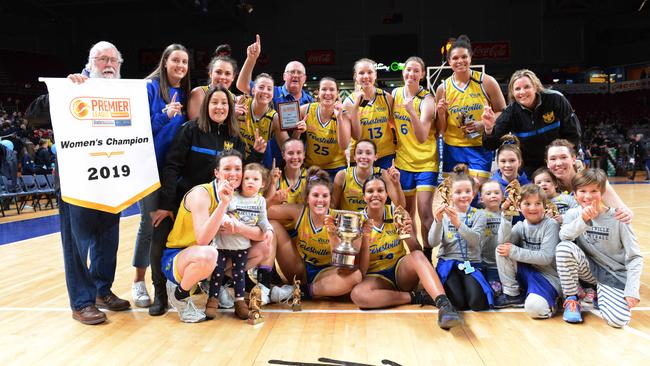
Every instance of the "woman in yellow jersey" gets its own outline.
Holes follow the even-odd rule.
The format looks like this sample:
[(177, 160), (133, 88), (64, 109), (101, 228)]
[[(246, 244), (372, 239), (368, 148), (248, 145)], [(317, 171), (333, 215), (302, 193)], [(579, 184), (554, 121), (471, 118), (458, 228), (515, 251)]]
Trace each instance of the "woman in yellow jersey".
[[(268, 191), (266, 193), (267, 208), (273, 206), (287, 203), (292, 204), (303, 204), (306, 173), (303, 164), (305, 155), (303, 141), (291, 138), (284, 142), (281, 148), (284, 168), (274, 168), (271, 172), (271, 179)], [(290, 237), (295, 236), (295, 226), (296, 222), (292, 220), (270, 220), (275, 232), (284, 237)], [(265, 266), (272, 269), (275, 262), (276, 250), (276, 241), (271, 244), (271, 252), (266, 261), (261, 263), (260, 267)]]
[[(362, 308), (382, 308), (406, 304), (435, 305), (440, 309), (438, 313), (438, 323), (441, 328), (448, 329), (460, 323), (459, 315), (448, 300), (443, 287), (431, 263), (424, 255), (422, 251), (413, 251), (407, 254), (404, 245), (400, 240), (394, 220), (393, 207), (386, 204), (387, 196), (386, 183), (381, 177), (373, 176), (365, 182), (363, 187), (364, 199), (367, 203), (365, 214), (369, 222), (373, 225), (370, 240), (363, 242), (360, 254), (360, 269), (364, 276), (363, 281), (352, 290), (351, 297), (353, 302)], [(401, 230), (412, 233), (412, 221), (408, 218)], [(419, 281), (423, 284), (424, 290), (416, 290)]]
[(383, 169), (387, 169), (391, 166), (395, 153), (394, 137), (391, 107), (393, 103), (391, 95), (379, 88), (375, 87), (376, 75), (375, 62), (365, 57), (355, 62), (353, 78), (360, 89), (349, 96), (344, 102), (344, 108), (346, 112), (342, 117), (351, 125), (352, 151), (357, 140), (366, 139), (373, 141), (378, 148), (377, 153), (378, 159), (376, 164)]
[[(230, 88), (237, 73), (237, 64), (235, 60), (228, 56), (217, 56), (212, 58), (208, 66), (208, 76), (211, 82), (207, 85), (199, 86), (192, 89), (188, 104), (188, 120), (192, 120), (199, 117), (201, 104), (208, 93), (208, 89), (221, 85), (230, 92)], [(246, 112), (245, 105), (238, 103), (238, 98), (234, 94), (230, 93), (235, 103), (236, 116), (244, 116)]]
[(486, 74), (470, 69), (472, 50), (469, 38), (465, 35), (460, 35), (452, 44), (448, 54), (447, 59), (453, 71), (452, 76), (446, 79), (436, 90), (437, 110), (437, 131), (443, 135), (444, 144), (443, 149), (443, 172), (448, 173), (453, 171), (453, 167), (460, 163), (468, 165), (471, 175), (476, 176), (482, 181), (487, 180), (490, 176), (491, 166), (493, 159), (492, 152), (483, 148), (481, 134), (484, 129), (482, 125), (481, 118), (485, 105), (489, 106), (498, 116), (505, 107), (505, 99), (498, 84), (494, 78)]
[(347, 164), (345, 152), (350, 140), (350, 126), (348, 121), (342, 118), (342, 105), (338, 100), (338, 90), (336, 80), (329, 77), (325, 77), (320, 80), (319, 91), (319, 102), (310, 103), (301, 106), (301, 115), (304, 119), (304, 126), (298, 126), (301, 130), (305, 130), (306, 148), (305, 162), (307, 167), (317, 166), (329, 173), (332, 180), (337, 172), (345, 168)]
[(267, 202), (267, 207), (273, 204), (292, 203), (303, 204), (303, 192), (305, 185), (306, 170), (303, 166), (305, 155), (304, 144), (299, 139), (290, 138), (284, 142), (281, 148), (283, 159), (283, 168), (276, 168), (271, 171), (271, 179), (268, 191), (266, 192)]
[(334, 182), (332, 200), (332, 207), (343, 210), (356, 211), (361, 211), (365, 208), (366, 204), (363, 198), (363, 183), (372, 175), (379, 175), (383, 177), (387, 183), (389, 197), (396, 206), (405, 206), (405, 197), (400, 184), (400, 172), (394, 165), (392, 160), (388, 170), (373, 166), (377, 159), (375, 143), (370, 140), (361, 139), (356, 145), (353, 154), (357, 165), (348, 168), (337, 173)]
[[(292, 240), (284, 233), (277, 233), (276, 237), (277, 251), (276, 258), (281, 270), (288, 279), (295, 277), (302, 282), (301, 290), (305, 298), (332, 296), (340, 296), (349, 293), (361, 280), (361, 273), (357, 270), (353, 271), (338, 269), (331, 265), (331, 256), (332, 250), (339, 242), (329, 210), (330, 200), (330, 184), (329, 175), (316, 167), (308, 169), (305, 191), (305, 205), (295, 204), (277, 205), (269, 208), (268, 218), (275, 220), (296, 220), (296, 237)], [(354, 244), (358, 249), (361, 245), (360, 240), (356, 240)]]
[(277, 141), (280, 145), (288, 138), (288, 134), (280, 130), (279, 121), (277, 113), (272, 107), (272, 103), (274, 82), (271, 76), (265, 73), (261, 73), (256, 77), (253, 89), (249, 90), (246, 97), (239, 97), (246, 99), (243, 103), (246, 108), (246, 113), (243, 119), (239, 120), (240, 132), (240, 136), (246, 143), (246, 160), (253, 154), (258, 153), (265, 154), (267, 143), (272, 136), (276, 136)]
[[(189, 295), (190, 289), (201, 280), (209, 278), (216, 264), (217, 255), (216, 249), (209, 245), (219, 230), (225, 233), (236, 232), (252, 240), (264, 240), (260, 228), (241, 225), (230, 227), (226, 232), (221, 224), (234, 190), (240, 185), (242, 177), (242, 156), (238, 151), (230, 150), (224, 152), (218, 159), (215, 171), (216, 179), (209, 183), (196, 186), (185, 195), (181, 204), (172, 230), (169, 234), (161, 262), (163, 272), (167, 280), (167, 292), (170, 303), (178, 310), (181, 320), (185, 322), (197, 322), (205, 319), (205, 314), (194, 305)], [(248, 263), (258, 263), (267, 250), (264, 245), (257, 249), (252, 248)]]
[(433, 222), (432, 203), (438, 176), (438, 160), (437, 135), (433, 122), (435, 115), (435, 101), (431, 93), (420, 85), (425, 73), (425, 64), (421, 58), (413, 56), (406, 60), (402, 74), (405, 86), (393, 90), (393, 115), (396, 127), (397, 143), (395, 166), (399, 169), (401, 185), (406, 197), (406, 208), (411, 217), (415, 217), (416, 201), (420, 220), (420, 232), (425, 242), (423, 246), (426, 255), (431, 259), (431, 248), (426, 241), (430, 228)]

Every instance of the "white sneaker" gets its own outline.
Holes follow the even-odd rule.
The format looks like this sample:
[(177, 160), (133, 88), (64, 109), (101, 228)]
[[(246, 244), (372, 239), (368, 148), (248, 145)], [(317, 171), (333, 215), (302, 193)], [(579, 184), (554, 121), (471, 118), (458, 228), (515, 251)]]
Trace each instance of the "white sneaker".
[(206, 319), (205, 313), (197, 308), (194, 304), (192, 300), (189, 296), (185, 299), (181, 300), (176, 299), (175, 294), (174, 295), (177, 286), (168, 280), (167, 282), (168, 300), (171, 308), (176, 309), (179, 314), (180, 320), (187, 323), (197, 323), (202, 321)]
[(267, 304), (271, 302), (270, 296), (269, 295), (271, 291), (264, 285), (260, 283), (259, 285), (261, 290), (261, 304), (262, 306)]
[(281, 286), (275, 286), (271, 288), (270, 294), (270, 298), (271, 302), (278, 303), (289, 300), (292, 296), (293, 292), (293, 286), (289, 285), (285, 285)]
[(137, 307), (145, 308), (151, 306), (151, 299), (147, 291), (146, 286), (144, 281), (140, 281), (132, 284), (132, 297), (134, 302)]
[(229, 309), (234, 307), (234, 303), (235, 301), (234, 297), (229, 290), (229, 286), (225, 284), (220, 287), (218, 296), (220, 309), (221, 308), (225, 308)]

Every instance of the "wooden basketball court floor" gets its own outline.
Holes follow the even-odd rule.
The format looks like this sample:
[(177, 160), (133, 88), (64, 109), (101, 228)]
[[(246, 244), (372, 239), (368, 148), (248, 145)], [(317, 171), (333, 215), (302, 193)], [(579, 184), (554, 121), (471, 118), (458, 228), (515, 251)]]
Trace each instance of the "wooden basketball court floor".
[[(561, 314), (544, 321), (529, 319), (520, 309), (463, 313), (464, 324), (447, 332), (436, 326), (437, 313), (434, 307), (405, 306), (379, 311), (362, 311), (349, 302), (311, 301), (305, 303), (303, 312), (293, 313), (287, 306), (275, 305), (266, 307), (263, 312), (266, 321), (256, 327), (235, 319), (232, 312), (224, 311), (214, 320), (197, 324), (182, 324), (174, 311), (160, 317), (150, 317), (144, 308), (118, 313), (108, 312), (109, 322), (95, 326), (83, 325), (72, 319), (66, 291), (59, 233), (48, 235), (0, 246), (0, 365), (68, 364), (91, 365), (97, 364), (234, 365), (459, 365), (634, 364), (650, 364), (650, 273), (647, 258), (641, 286), (641, 304), (634, 310), (632, 324), (622, 329), (611, 328), (594, 312), (585, 311), (582, 325), (571, 325), (562, 321)], [(614, 185), (621, 196), (635, 212), (634, 228), (645, 256), (650, 258), (650, 184)], [(133, 272), (131, 258), (139, 215), (122, 218), (117, 273), (113, 289), (120, 297), (129, 299)]]

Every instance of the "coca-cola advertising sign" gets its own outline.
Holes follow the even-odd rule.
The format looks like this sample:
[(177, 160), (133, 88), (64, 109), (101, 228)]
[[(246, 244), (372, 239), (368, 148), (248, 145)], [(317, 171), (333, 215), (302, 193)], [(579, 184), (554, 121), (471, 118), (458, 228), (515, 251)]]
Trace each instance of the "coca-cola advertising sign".
[(335, 52), (332, 50), (307, 50), (306, 53), (306, 65), (335, 65)]
[(508, 60), (510, 56), (510, 46), (509, 42), (472, 42), (472, 47), (473, 51), (472, 60)]

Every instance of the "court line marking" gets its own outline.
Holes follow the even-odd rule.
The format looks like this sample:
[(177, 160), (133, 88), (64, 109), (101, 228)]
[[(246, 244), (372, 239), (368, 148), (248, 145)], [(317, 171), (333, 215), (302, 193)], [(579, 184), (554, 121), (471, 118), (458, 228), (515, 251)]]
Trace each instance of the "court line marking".
[(30, 241), (37, 238), (43, 238), (51, 236), (60, 234), (60, 231), (59, 231), (39, 236), (25, 239), (18, 241), (7, 243), (0, 245), (0, 248), (8, 246), (10, 246), (18, 244), (22, 244), (25, 242)]
[[(350, 309), (305, 309), (295, 312), (290, 309), (262, 309), (261, 313), (285, 313), (298, 314), (302, 313), (319, 314), (438, 314), (438, 309), (422, 309), (412, 310), (404, 309), (372, 310)], [(0, 307), (0, 312), (24, 311), (27, 312), (69, 312), (72, 310), (68, 308), (27, 307)], [(510, 309), (488, 310), (476, 313), (524, 313), (526, 311), (521, 308), (511, 308)], [(124, 312), (148, 313), (148, 309), (143, 308), (125, 310)], [(635, 307), (631, 311), (650, 311), (650, 307)], [(232, 313), (235, 309), (219, 309), (218, 311), (224, 313)], [(586, 304), (583, 308), (592, 312)], [(463, 313), (475, 313), (471, 311), (460, 311)], [(177, 312), (173, 308), (170, 312)]]

